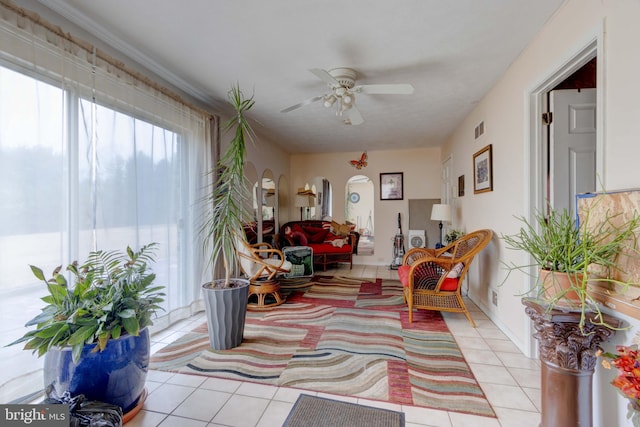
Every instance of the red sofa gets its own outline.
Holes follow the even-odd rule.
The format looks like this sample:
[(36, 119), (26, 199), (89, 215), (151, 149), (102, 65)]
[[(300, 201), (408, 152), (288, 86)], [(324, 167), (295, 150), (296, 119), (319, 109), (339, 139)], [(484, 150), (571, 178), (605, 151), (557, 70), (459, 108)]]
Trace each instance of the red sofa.
[(306, 220), (302, 221), (291, 221), (284, 224), (280, 227), (279, 240), (279, 249), (289, 246), (307, 246), (313, 249), (314, 265), (322, 265), (323, 271), (326, 271), (327, 265), (344, 262), (349, 263), (351, 269), (353, 264), (353, 255), (357, 253), (357, 249), (359, 238), (359, 233), (355, 231), (351, 231), (347, 234), (341, 233), (333, 227), (331, 221), (311, 220)]

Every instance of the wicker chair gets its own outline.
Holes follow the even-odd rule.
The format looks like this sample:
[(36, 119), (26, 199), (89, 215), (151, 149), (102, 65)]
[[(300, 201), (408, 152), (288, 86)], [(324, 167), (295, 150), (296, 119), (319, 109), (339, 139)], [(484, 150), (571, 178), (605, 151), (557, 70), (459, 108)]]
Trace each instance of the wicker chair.
[(490, 241), (493, 234), (491, 230), (478, 230), (465, 235), (448, 246), (439, 249), (413, 248), (404, 255), (402, 264), (397, 270), (404, 289), (404, 297), (409, 309), (409, 321), (413, 322), (413, 308), (420, 309), (465, 313), (472, 326), (476, 326), (463, 300), (461, 293), (461, 284), (475, 255), (481, 251)]
[(263, 309), (273, 307), (284, 303), (284, 298), (280, 291), (280, 285), (276, 277), (278, 275), (290, 272), (292, 267), (291, 262), (287, 261), (281, 251), (273, 248), (269, 243), (260, 243), (250, 244), (243, 239), (237, 239), (236, 243), (236, 247), (242, 271), (249, 279), (250, 283), (248, 291), (248, 306), (254, 308)]
[(291, 263), (285, 259), (284, 255), (280, 250), (273, 248), (270, 244), (262, 242), (262, 243), (251, 244), (241, 239), (237, 239), (236, 247), (242, 271), (252, 283), (261, 279), (271, 280), (275, 279), (276, 275), (290, 272), (291, 268)]

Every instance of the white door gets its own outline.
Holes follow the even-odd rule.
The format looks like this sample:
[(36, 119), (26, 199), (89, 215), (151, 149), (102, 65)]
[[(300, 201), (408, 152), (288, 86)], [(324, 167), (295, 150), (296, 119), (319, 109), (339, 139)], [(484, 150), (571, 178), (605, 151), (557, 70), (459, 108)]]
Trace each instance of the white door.
[(576, 194), (596, 191), (596, 89), (564, 89), (550, 91), (550, 109), (553, 114), (550, 132), (550, 151), (552, 155), (550, 159), (550, 198), (553, 209), (558, 210), (567, 209), (573, 214), (575, 210)]
[(451, 200), (452, 188), (452, 158), (448, 157), (442, 164), (441, 177), (441, 203), (446, 204), (450, 204)]

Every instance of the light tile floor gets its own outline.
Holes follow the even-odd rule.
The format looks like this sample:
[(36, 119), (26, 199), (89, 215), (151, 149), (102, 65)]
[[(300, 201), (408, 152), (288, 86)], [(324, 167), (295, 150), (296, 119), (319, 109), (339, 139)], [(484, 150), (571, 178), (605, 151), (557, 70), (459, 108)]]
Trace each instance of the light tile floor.
[[(448, 326), (498, 417), (497, 419), (403, 405), (316, 393), (322, 396), (405, 412), (406, 427), (430, 426), (445, 427), (538, 427), (540, 420), (540, 365), (538, 360), (530, 360), (471, 302), (469, 306), (478, 328), (473, 329), (463, 314), (443, 313)], [(215, 426), (260, 427), (281, 426), (301, 391), (251, 383), (156, 371), (149, 371), (147, 386), (149, 394), (142, 411), (128, 423), (126, 427), (211, 427)], [(205, 321), (203, 312), (152, 336), (152, 353), (158, 350)], [(345, 267), (325, 272), (361, 278), (397, 278), (397, 272), (385, 266), (370, 266), (354, 265), (352, 271)]]

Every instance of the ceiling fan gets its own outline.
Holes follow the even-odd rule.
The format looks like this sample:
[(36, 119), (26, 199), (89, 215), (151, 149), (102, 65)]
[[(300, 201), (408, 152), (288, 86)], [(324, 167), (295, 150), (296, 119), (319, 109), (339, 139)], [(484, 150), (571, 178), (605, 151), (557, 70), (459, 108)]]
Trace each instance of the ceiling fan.
[(411, 94), (415, 91), (411, 84), (377, 84), (357, 85), (355, 84), (357, 76), (356, 72), (350, 68), (335, 68), (328, 71), (321, 69), (316, 68), (308, 70), (328, 85), (330, 89), (328, 93), (308, 99), (302, 102), (281, 110), (281, 113), (286, 113), (317, 101), (323, 100), (323, 104), (326, 108), (330, 108), (336, 104), (336, 115), (341, 117), (346, 116), (343, 121), (347, 124), (356, 125), (362, 124), (364, 120), (360, 112), (355, 105), (355, 94)]

